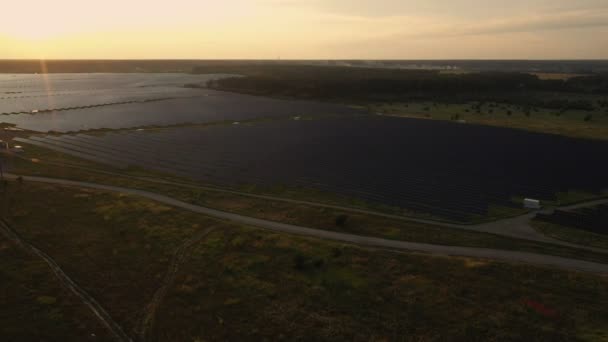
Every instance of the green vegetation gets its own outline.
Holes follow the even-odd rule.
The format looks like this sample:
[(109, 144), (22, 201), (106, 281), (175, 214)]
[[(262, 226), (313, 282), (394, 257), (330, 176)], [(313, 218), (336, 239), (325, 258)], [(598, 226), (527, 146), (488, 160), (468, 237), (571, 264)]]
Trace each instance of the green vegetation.
[[(557, 255), (597, 261), (608, 261), (608, 254), (594, 253), (577, 249), (504, 237), (486, 233), (481, 233), (393, 219), (373, 215), (348, 212), (335, 209), (256, 198), (247, 196), (198, 188), (192, 183), (188, 185), (162, 184), (138, 178), (121, 177), (114, 173), (106, 174), (68, 167), (59, 167), (38, 162), (35, 167), (29, 170), (30, 174), (79, 180), (145, 190), (163, 194), (187, 202), (247, 216), (309, 227), (398, 240), (438, 244), (518, 250)], [(348, 220), (341, 226), (336, 224), (336, 219), (341, 215), (348, 215)], [(135, 174), (145, 172), (136, 169)], [(38, 164), (43, 167), (37, 169)]]
[(586, 231), (579, 229), (564, 226), (540, 221), (533, 221), (533, 226), (538, 230), (544, 234), (551, 237), (580, 245), (608, 249), (608, 236)]
[(83, 189), (77, 189), (38, 184), (9, 182), (7, 188), (0, 193), (0, 213), (22, 237), (50, 255), (79, 285), (100, 302), (109, 313), (128, 332), (133, 332), (142, 314), (141, 310), (150, 299), (167, 268), (175, 249), (196, 232), (211, 227), (222, 227), (227, 226), (218, 221), (184, 211), (179, 211), (157, 203), (117, 194), (111, 194)]
[(462, 121), (480, 124), (507, 127), (593, 139), (608, 139), (608, 78), (605, 74), (583, 75), (572, 77), (541, 77), (532, 74), (509, 72), (481, 72), (449, 73), (427, 70), (402, 70), (377, 68), (300, 65), (267, 65), (240, 63), (215, 63), (195, 68), (194, 73), (209, 73), (240, 74), (246, 77), (235, 77), (209, 81), (207, 86), (214, 89), (285, 98), (298, 98), (340, 102), (366, 107), (373, 112), (380, 112), (390, 115)]
[[(90, 190), (28, 183), (11, 182), (2, 192), (0, 208), (2, 214), (23, 237), (53, 257), (76, 282), (88, 292), (133, 336), (154, 293), (162, 286), (171, 259), (178, 248), (195, 235), (211, 227), (216, 228), (190, 249), (177, 267), (177, 273), (160, 302), (154, 322), (148, 335), (151, 341), (267, 339), (333, 340), (337, 339), (368, 340), (410, 338), (420, 340), (454, 339), (459, 340), (595, 340), (608, 338), (608, 319), (603, 313), (608, 302), (608, 281), (600, 276), (466, 258), (435, 257), (367, 249), (231, 225), (199, 215), (170, 208), (148, 200)], [(24, 311), (37, 307), (48, 309), (61, 304), (61, 295), (44, 289), (49, 283), (33, 278), (31, 301), (20, 304)], [(2, 282), (2, 289), (21, 286), (30, 274), (31, 268), (19, 267), (19, 277)], [(40, 316), (43, 331), (56, 328), (57, 334), (73, 335), (75, 331), (58, 329), (50, 316)], [(31, 319), (13, 322), (23, 329), (30, 326)], [(10, 255), (1, 255), (3, 266), (14, 258)], [(350, 226), (356, 219), (349, 214), (344, 226)], [(8, 329), (7, 321), (1, 320), (0, 329)]]
[[(579, 99), (579, 95), (608, 93), (608, 77), (604, 74), (600, 74), (562, 79), (542, 79), (533, 74), (513, 72), (492, 72), (446, 73), (430, 70), (412, 70), (377, 68), (306, 65), (288, 65), (284, 64), (266, 65), (248, 63), (209, 64), (195, 68), (193, 72), (204, 74), (237, 74), (245, 77), (233, 77), (209, 81), (208, 87), (263, 95), (335, 100), (355, 100), (365, 102), (383, 101), (408, 102), (417, 100), (456, 103), (463, 103), (471, 101), (502, 102), (533, 107), (544, 107), (558, 109), (592, 109), (593, 103)], [(538, 96), (547, 93), (558, 93), (562, 95), (549, 98)]]
[(106, 340), (110, 337), (105, 329), (96, 319), (92, 312), (74, 295), (63, 287), (43, 260), (22, 250), (0, 234), (0, 304), (2, 311), (0, 318), (0, 335), (3, 341), (82, 341), (90, 339), (99, 340)]
[[(453, 245), (527, 251), (603, 262), (608, 260), (608, 254), (595, 253), (577, 249), (499, 236), (493, 234), (476, 232), (452, 228), (447, 228), (426, 224), (388, 218), (365, 214), (346, 212), (339, 210), (301, 205), (215, 192), (194, 192), (183, 189), (165, 189), (165, 194), (184, 201), (204, 206), (248, 216), (279, 222), (334, 231), (405, 241), (410, 241), (446, 245)], [(342, 217), (347, 214), (347, 218), (342, 224)]]
[(588, 201), (592, 199), (600, 199), (608, 197), (608, 191), (605, 191), (599, 194), (594, 194), (583, 191), (570, 191), (568, 192), (559, 192), (557, 195), (557, 199), (555, 203), (549, 203), (550, 205), (554, 205), (563, 206), (575, 204)]
[[(370, 111), (384, 115), (450, 121), (459, 121), (474, 124), (514, 128), (581, 138), (608, 139), (608, 115), (603, 113), (603, 109), (598, 108), (591, 111), (579, 110), (559, 110), (544, 108), (529, 109), (504, 103), (462, 103), (464, 104), (422, 102), (392, 103), (374, 103), (367, 105)], [(425, 110), (429, 107), (433, 109)]]
[(605, 279), (581, 274), (554, 272), (521, 265), (515, 266), (465, 258), (445, 258), (383, 252), (252, 230), (215, 230), (194, 250), (190, 261), (182, 267), (160, 311), (154, 336), (163, 336), (156, 340), (236, 340), (240, 339), (331, 340), (398, 340), (403, 338), (427, 341), (448, 339), (465, 341), (490, 340), (594, 340), (607, 338), (605, 307), (608, 296), (608, 284)]

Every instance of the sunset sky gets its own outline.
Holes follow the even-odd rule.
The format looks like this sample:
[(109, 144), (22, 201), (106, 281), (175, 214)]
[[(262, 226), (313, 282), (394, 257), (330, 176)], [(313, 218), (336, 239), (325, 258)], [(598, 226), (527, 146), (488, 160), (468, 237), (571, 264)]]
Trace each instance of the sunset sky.
[(294, 59), (517, 59), (608, 59), (608, 0), (314, 0), (176, 0), (166, 1), (114, 0), (94, 1), (72, 0), (20, 0), (3, 2), (0, 23), (0, 58), (96, 58), (123, 59), (136, 58), (221, 59), (225, 58)]

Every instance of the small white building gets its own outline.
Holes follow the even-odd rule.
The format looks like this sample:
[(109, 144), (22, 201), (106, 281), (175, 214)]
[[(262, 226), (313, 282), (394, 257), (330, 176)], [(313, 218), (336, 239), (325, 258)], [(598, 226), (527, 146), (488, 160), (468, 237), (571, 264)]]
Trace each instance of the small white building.
[(536, 210), (541, 209), (541, 204), (539, 200), (533, 199), (525, 198), (523, 202), (524, 206), (524, 208), (528, 209), (532, 209)]

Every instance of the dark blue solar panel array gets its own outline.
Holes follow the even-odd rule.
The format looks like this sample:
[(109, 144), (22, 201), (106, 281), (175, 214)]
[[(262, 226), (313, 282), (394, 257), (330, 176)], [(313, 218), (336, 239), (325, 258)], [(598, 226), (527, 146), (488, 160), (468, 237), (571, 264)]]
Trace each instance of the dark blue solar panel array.
[(75, 135), (39, 138), (33, 141), (47, 147), (117, 165), (132, 164), (185, 176), (220, 185), (248, 184), (302, 186), (457, 220), (465, 220), (474, 215), (484, 215), (492, 204), (512, 206), (513, 196), (553, 199), (556, 192), (576, 189), (597, 192), (608, 187), (608, 143), (574, 139), (515, 130), (432, 121), (383, 117), (353, 117), (305, 121), (286, 120), (245, 125), (230, 125), (201, 128), (192, 127), (149, 132), (111, 133), (103, 136)]
[(0, 115), (0, 122), (15, 124), (20, 128), (40, 132), (71, 132), (104, 128), (108, 129), (129, 128), (145, 126), (164, 126), (191, 123), (204, 123), (227, 120), (244, 120), (264, 117), (293, 116), (311, 114), (327, 114), (354, 113), (353, 109), (343, 106), (302, 101), (283, 101), (274, 99), (185, 87), (186, 84), (204, 84), (209, 80), (219, 78), (223, 75), (151, 74), (53, 74), (49, 75), (0, 75)]

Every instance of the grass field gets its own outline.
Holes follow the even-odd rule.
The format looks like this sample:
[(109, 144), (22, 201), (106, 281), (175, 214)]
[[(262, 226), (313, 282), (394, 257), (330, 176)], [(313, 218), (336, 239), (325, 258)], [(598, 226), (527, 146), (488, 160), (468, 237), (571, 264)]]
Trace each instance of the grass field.
[[(428, 341), (448, 338), (459, 340), (595, 340), (608, 338), (608, 319), (602, 314), (608, 301), (608, 283), (604, 277), (464, 258), (447, 258), (364, 249), (341, 244), (291, 236), (231, 225), (202, 216), (170, 208), (147, 200), (103, 192), (30, 183), (10, 183), (2, 194), (1, 213), (23, 237), (49, 254), (133, 336), (147, 304), (161, 285), (171, 257), (177, 247), (197, 233), (209, 228), (215, 229), (192, 249), (179, 267), (175, 279), (158, 308), (157, 318), (149, 335), (151, 341), (248, 339), (349, 340), (390, 340), (408, 338)], [(14, 320), (11, 326), (18, 331), (27, 331), (30, 320)], [(42, 333), (55, 327), (44, 314), (40, 324)], [(4, 290), (19, 283), (23, 278), (9, 278), (0, 285)], [(36, 299), (42, 295), (57, 297), (53, 292), (36, 290)], [(57, 329), (56, 334), (69, 336), (73, 331)], [(30, 268), (20, 268), (21, 277), (29, 276)], [(33, 288), (48, 287), (46, 282), (34, 282)], [(22, 307), (29, 309), (39, 303), (25, 302)], [(2, 329), (6, 329), (6, 321), (1, 320)]]
[(107, 194), (88, 190), (63, 188), (38, 184), (18, 184), (10, 182), (7, 190), (2, 192), (1, 212), (24, 239), (31, 242), (47, 253), (91, 295), (106, 305), (106, 310), (128, 331), (135, 329), (142, 313), (140, 309), (153, 294), (166, 269), (175, 249), (196, 231), (213, 225), (220, 227), (222, 223), (205, 217), (177, 211), (151, 201), (145, 201), (116, 194)]
[[(608, 139), (608, 108), (598, 106), (594, 111), (575, 110), (559, 111), (561, 110), (539, 108), (529, 109), (507, 104), (495, 103), (485, 103), (477, 108), (478, 103), (466, 103), (462, 104), (423, 102), (413, 102), (411, 103), (376, 103), (368, 106), (372, 112), (387, 115), (439, 120), (455, 120), (468, 123), (522, 129), (538, 132), (556, 134), (580, 138)], [(594, 101), (602, 101), (597, 96)]]
[[(242, 192), (264, 195), (268, 195), (291, 199), (315, 202), (355, 208), (365, 209), (377, 212), (431, 220), (439, 222), (451, 222), (450, 220), (432, 215), (397, 207), (375, 203), (367, 202), (360, 199), (341, 196), (308, 188), (298, 188), (283, 186), (265, 187), (261, 187), (254, 184), (240, 186), (238, 190)], [(473, 224), (494, 221), (498, 219), (526, 214), (528, 211), (523, 208), (517, 208), (498, 205), (490, 205), (488, 209), (487, 215), (471, 215), (466, 223)], [(514, 203), (520, 204), (523, 201), (514, 199)], [(593, 194), (582, 198), (591, 198), (595, 197)]]
[[(601, 261), (608, 261), (608, 254), (600, 254), (577, 249), (503, 237), (496, 235), (442, 227), (343, 211), (339, 210), (249, 197), (245, 196), (181, 186), (154, 183), (148, 181), (88, 171), (81, 169), (38, 163), (34, 164), (21, 160), (16, 163), (17, 171), (27, 174), (79, 180), (145, 190), (163, 194), (187, 202), (248, 216), (280, 222), (322, 229), (400, 240), (448, 245), (455, 245), (527, 251)], [(349, 216), (344, 225), (336, 225), (336, 219), (342, 215)], [(142, 176), (147, 172), (140, 170), (126, 170), (127, 174)], [(154, 176), (153, 172), (147, 176)]]
[(94, 341), (109, 340), (109, 335), (85, 305), (81, 303), (77, 297), (63, 287), (55, 277), (46, 263), (35, 256), (20, 249), (0, 234), (0, 335), (4, 341)]
[(561, 240), (581, 245), (608, 249), (608, 236), (578, 229), (540, 221), (533, 221), (533, 226), (539, 231), (548, 236)]
[(574, 339), (595, 340), (608, 338), (603, 304), (608, 294), (605, 280), (577, 274), (559, 274), (522, 266), (513, 266), (463, 258), (441, 258), (407, 254), (392, 254), (255, 231), (241, 230), (237, 231), (216, 231), (197, 247), (190, 262), (181, 269), (175, 284), (159, 314), (159, 324), (156, 328), (158, 340), (226, 340), (242, 338), (300, 340), (402, 340), (433, 341), (443, 339), (469, 341), (496, 340), (539, 340), (554, 341)]

